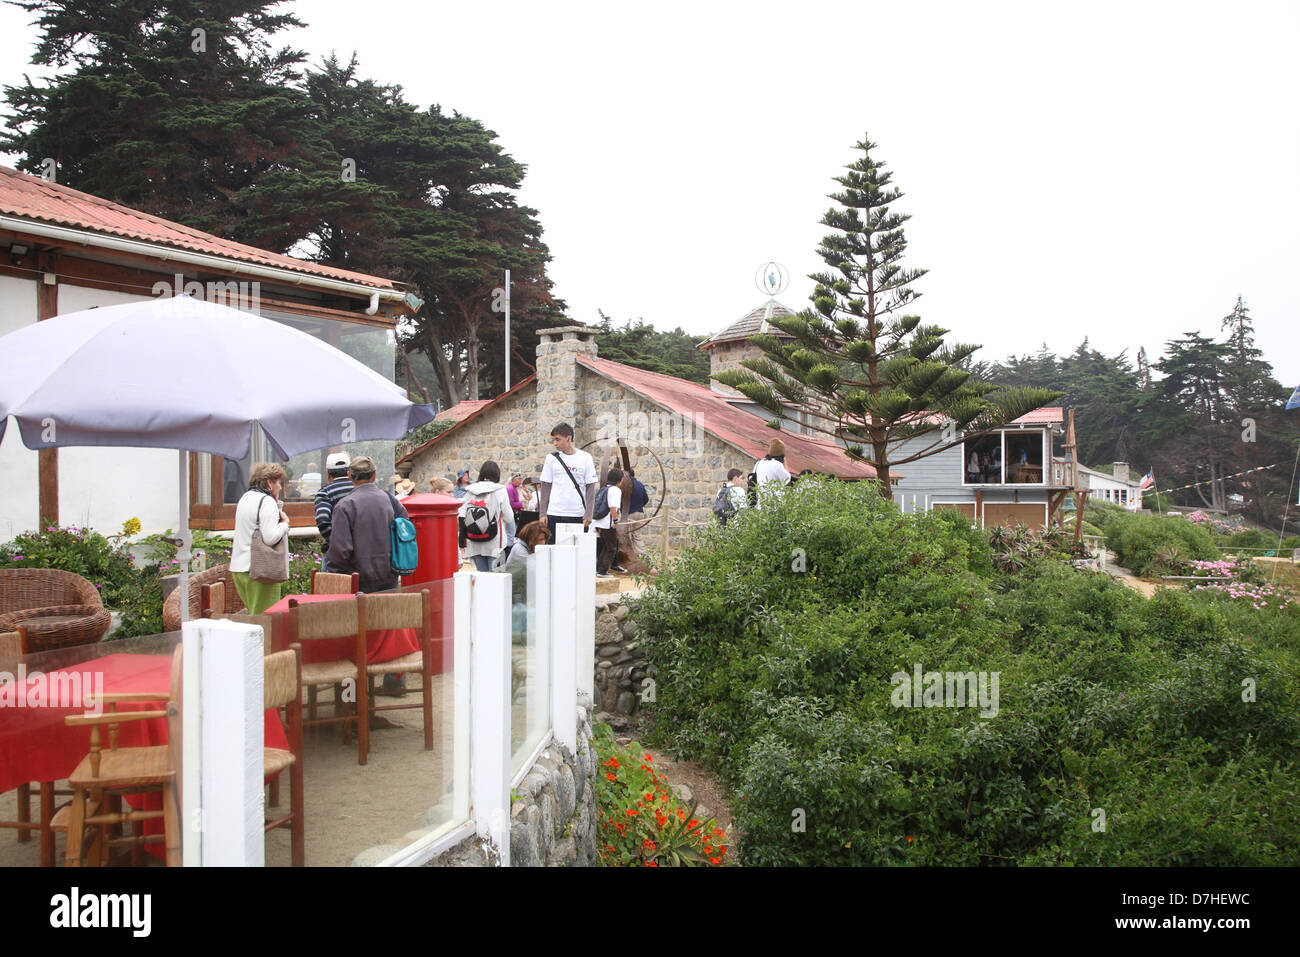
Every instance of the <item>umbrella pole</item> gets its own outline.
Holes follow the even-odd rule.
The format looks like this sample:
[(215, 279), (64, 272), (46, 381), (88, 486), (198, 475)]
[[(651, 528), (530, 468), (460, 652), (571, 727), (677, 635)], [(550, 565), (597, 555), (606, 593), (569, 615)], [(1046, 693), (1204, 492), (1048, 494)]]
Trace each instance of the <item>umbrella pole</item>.
[(192, 534), (189, 525), (189, 453), (185, 450), (179, 450), (179, 493), (180, 515), (179, 533), (180, 545), (176, 555), (181, 570), (178, 584), (180, 616), (181, 623), (189, 621), (189, 568), (191, 557)]

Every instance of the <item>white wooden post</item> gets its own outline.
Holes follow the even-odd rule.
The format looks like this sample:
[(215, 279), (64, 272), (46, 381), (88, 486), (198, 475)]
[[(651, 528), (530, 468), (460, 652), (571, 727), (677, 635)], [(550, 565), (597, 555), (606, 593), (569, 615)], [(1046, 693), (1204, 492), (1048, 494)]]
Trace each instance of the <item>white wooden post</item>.
[(190, 866), (263, 866), (265, 862), (263, 765), (264, 743), (264, 640), (260, 627), (220, 620), (200, 619), (183, 624), (183, 819), (184, 862)]
[(453, 685), (454, 692), (453, 719), (453, 820), (464, 821), (470, 818), (471, 788), (471, 741), (466, 729), (472, 729), (471, 704), (472, 649), (471, 644), (471, 592), (470, 573), (458, 572), (453, 575)]
[[(578, 536), (562, 546), (540, 546), (538, 552), (546, 550), (549, 569), (550, 708), (550, 724), (555, 739), (576, 753), (577, 743), (576, 701), (577, 687), (575, 646), (583, 609), (578, 601), (581, 542), (593, 536)], [(594, 606), (589, 615), (594, 618)]]
[[(577, 614), (574, 649), (577, 704), (590, 708), (594, 702), (595, 643), (594, 632), (596, 586), (596, 535), (585, 535), (577, 538), (578, 553), (576, 576), (576, 596)], [(571, 713), (575, 714), (574, 701), (570, 700), (568, 706)]]
[(510, 823), (509, 818), (511, 706), (511, 601), (509, 576), (493, 573), (461, 572), (456, 574), (456, 628), (468, 627), (470, 644), (471, 694), (473, 716), (470, 728), (470, 801), (477, 834), (497, 847), (502, 866), (510, 866)]

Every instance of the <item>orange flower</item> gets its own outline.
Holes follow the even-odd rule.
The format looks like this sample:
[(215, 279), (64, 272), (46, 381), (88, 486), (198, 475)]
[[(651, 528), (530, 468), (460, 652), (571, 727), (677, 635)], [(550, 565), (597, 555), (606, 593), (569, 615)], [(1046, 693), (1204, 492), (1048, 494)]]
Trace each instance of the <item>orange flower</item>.
[(646, 762), (651, 762), (652, 764), (653, 759), (651, 754), (645, 753), (644, 757)]
[(611, 845), (607, 845), (606, 850), (610, 852), (614, 852), (615, 851), (615, 847)]
[(610, 772), (606, 774), (606, 778), (611, 781), (616, 781), (617, 777), (614, 773)]
[(609, 767), (616, 768), (620, 766), (616, 758), (611, 757), (603, 764)]
[(687, 825), (689, 829), (696, 829), (700, 826), (700, 822), (697, 819), (691, 818)]
[(654, 796), (651, 792), (645, 792), (644, 797), (644, 801), (652, 801)]
[(643, 863), (642, 867), (657, 867), (658, 865), (656, 861), (651, 861)]
[(716, 866), (721, 864), (721, 859), (718, 857), (711, 857), (710, 862)]
[(655, 850), (656, 846), (653, 840), (647, 838), (643, 843), (643, 848), (651, 851)]
[(624, 812), (629, 816), (634, 816), (638, 814), (638, 810), (634, 808), (629, 808)]
[(905, 837), (905, 842), (912, 843), (914, 839), (914, 838), (910, 836)]
[(715, 836), (724, 836), (724, 831), (720, 828), (715, 828), (712, 833)]
[(708, 855), (713, 855), (714, 851), (713, 847), (709, 844), (706, 843), (703, 848), (704, 852)]
[(685, 820), (686, 816), (684, 809), (678, 808), (677, 813), (679, 819)]

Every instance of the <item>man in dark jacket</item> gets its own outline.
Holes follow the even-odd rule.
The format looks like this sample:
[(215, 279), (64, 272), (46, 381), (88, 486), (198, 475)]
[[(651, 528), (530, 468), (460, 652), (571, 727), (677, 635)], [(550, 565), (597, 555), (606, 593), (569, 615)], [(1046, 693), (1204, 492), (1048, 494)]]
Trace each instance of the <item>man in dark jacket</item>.
[(370, 593), (396, 588), (400, 579), (391, 566), (390, 526), (394, 516), (409, 517), (404, 507), (387, 493), (375, 485), (375, 463), (367, 455), (352, 458), (348, 471), (354, 486), (353, 490), (333, 508), (330, 542), (325, 558), (330, 571), (348, 574), (355, 572), (360, 575), (360, 591)]

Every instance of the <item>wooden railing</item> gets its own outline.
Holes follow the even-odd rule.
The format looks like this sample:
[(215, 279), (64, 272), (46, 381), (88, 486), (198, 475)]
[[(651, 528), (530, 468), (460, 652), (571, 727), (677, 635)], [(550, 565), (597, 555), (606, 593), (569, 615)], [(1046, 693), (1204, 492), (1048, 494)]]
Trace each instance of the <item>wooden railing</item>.
[(1051, 465), (1049, 487), (1056, 488), (1074, 488), (1087, 487), (1085, 475), (1083, 485), (1076, 485), (1076, 479), (1080, 477), (1077, 472), (1074, 461), (1062, 459), (1053, 459)]

